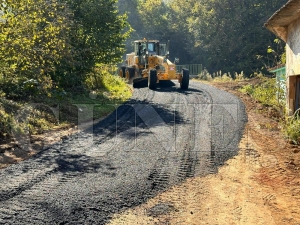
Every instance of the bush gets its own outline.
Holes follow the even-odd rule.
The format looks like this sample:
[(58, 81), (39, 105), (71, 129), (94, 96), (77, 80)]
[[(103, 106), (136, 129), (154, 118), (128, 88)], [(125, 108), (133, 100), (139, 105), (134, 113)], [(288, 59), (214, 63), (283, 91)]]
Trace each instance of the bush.
[(240, 89), (240, 92), (244, 93), (242, 94), (247, 94), (251, 96), (252, 96), (255, 90), (253, 86), (254, 85), (249, 84), (244, 86)]
[(209, 73), (205, 68), (198, 76), (199, 79), (202, 80), (211, 81), (212, 79), (211, 73), (210, 75)]
[(255, 78), (260, 80), (254, 85), (250, 84), (246, 85), (242, 88), (240, 90), (242, 93), (247, 94), (254, 98), (257, 101), (261, 103), (266, 106), (270, 106), (275, 109), (279, 111), (282, 116), (281, 118), (281, 122), (285, 136), (295, 144), (300, 144), (300, 121), (299, 110), (294, 116), (285, 118), (285, 98), (284, 85), (279, 85), (275, 78), (270, 78), (264, 77), (261, 73)]
[(110, 67), (106, 65), (98, 65), (94, 70), (94, 71), (87, 76), (86, 82), (85, 82), (88, 89), (92, 90), (98, 94), (98, 95), (102, 95), (106, 97), (107, 99), (112, 100), (119, 100), (123, 101), (126, 100), (131, 97), (131, 90), (123, 78), (120, 77), (112, 74), (108, 72), (110, 69)]
[(45, 107), (40, 106), (36, 108), (29, 107), (25, 105), (20, 103), (16, 103), (10, 100), (6, 100), (3, 96), (0, 101), (0, 136), (2, 140), (8, 140), (12, 138), (14, 134), (22, 134), (28, 132), (31, 134), (39, 134), (44, 132), (42, 131), (48, 130), (58, 123), (57, 122), (53, 114)]
[(228, 82), (233, 81), (233, 79), (230, 74), (231, 73), (224, 73), (223, 75), (214, 77), (213, 81), (218, 82)]
[(300, 119), (299, 112), (297, 113), (296, 111), (296, 113), (294, 116), (287, 118), (284, 125), (284, 129), (286, 137), (290, 139), (294, 144), (299, 144), (300, 142)]
[(278, 106), (278, 102), (277, 95), (278, 88), (276, 85), (276, 79), (274, 78), (265, 78), (262, 83), (256, 86), (253, 93), (252, 94), (253, 98), (260, 102), (264, 105), (271, 106)]
[(276, 80), (276, 78), (269, 78), (265, 77), (261, 74), (260, 74), (255, 78), (259, 80), (256, 84), (250, 84), (246, 85), (239, 90), (243, 93), (247, 94), (254, 98), (257, 101), (266, 106), (270, 106), (275, 108), (278, 109), (283, 110), (285, 107), (284, 102), (285, 104), (285, 96), (281, 94), (285, 91), (279, 86)]
[(4, 107), (0, 107), (0, 139), (5, 140), (5, 139), (9, 139), (11, 136), (11, 128), (13, 123), (13, 119), (12, 116), (5, 112), (6, 111), (2, 108)]

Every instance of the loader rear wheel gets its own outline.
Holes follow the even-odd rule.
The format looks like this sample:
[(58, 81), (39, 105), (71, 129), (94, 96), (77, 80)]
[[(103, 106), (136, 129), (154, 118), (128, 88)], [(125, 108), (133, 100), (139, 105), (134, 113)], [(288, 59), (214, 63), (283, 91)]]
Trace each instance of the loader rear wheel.
[(188, 89), (189, 83), (189, 70), (185, 69), (183, 69), (182, 72), (182, 79), (180, 85), (181, 89)]
[(125, 78), (125, 71), (126, 67), (125, 66), (121, 66), (119, 69), (119, 75), (121, 78)]
[(129, 82), (127, 83), (132, 83), (132, 81), (135, 75), (135, 69), (131, 67), (127, 67), (125, 70), (125, 79)]
[(157, 71), (155, 70), (150, 70), (150, 73), (148, 79), (148, 85), (149, 89), (153, 89), (152, 90), (156, 89), (157, 77)]

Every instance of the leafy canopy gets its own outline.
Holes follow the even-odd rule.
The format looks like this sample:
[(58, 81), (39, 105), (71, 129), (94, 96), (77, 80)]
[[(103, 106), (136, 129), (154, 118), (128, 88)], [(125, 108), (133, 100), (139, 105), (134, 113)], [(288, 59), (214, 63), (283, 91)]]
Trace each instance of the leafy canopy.
[(66, 0), (0, 0), (0, 50), (0, 64), (1, 68), (0, 77), (0, 81), (3, 85), (6, 93), (10, 93), (13, 90), (20, 90), (16, 95), (21, 95), (24, 90), (24, 82), (30, 81), (30, 87), (37, 89), (39, 93), (51, 88), (54, 84), (63, 88), (71, 88), (77, 86), (81, 86), (88, 73), (95, 67), (96, 63), (116, 63), (120, 60), (124, 52), (124, 42), (131, 32), (131, 28), (127, 22), (127, 16), (119, 14), (117, 9), (116, 0), (80, 0), (76, 1)]

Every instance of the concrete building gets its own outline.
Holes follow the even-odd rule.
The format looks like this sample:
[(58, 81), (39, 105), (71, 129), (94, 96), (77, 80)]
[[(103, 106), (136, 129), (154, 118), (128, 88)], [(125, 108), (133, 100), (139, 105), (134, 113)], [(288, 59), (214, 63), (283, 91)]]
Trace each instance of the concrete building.
[(272, 32), (281, 39), (286, 42), (286, 87), (287, 109), (289, 115), (293, 114), (296, 110), (300, 108), (300, 0), (289, 0), (284, 6), (273, 14), (265, 24), (265, 27)]

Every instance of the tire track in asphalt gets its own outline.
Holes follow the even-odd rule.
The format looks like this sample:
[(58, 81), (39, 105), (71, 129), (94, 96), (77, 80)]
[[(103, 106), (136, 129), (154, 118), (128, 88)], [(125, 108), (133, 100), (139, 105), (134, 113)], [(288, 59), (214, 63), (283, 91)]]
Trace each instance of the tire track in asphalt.
[[(63, 178), (59, 181), (62, 182), (65, 180), (67, 181), (71, 178), (69, 177), (74, 177), (72, 175), (68, 177), (61, 177)], [(49, 186), (48, 183), (44, 184), (48, 187)], [(75, 176), (76, 176), (76, 175), (75, 174)], [(26, 187), (26, 186), (25, 185), (25, 187)]]
[(193, 90), (195, 92), (193, 95), (189, 94), (185, 96), (189, 96), (183, 100), (186, 107), (190, 109), (190, 128), (185, 132), (189, 134), (189, 137), (183, 137), (188, 138), (186, 142), (188, 143), (186, 149), (181, 157), (181, 163), (179, 173), (180, 181), (184, 180), (187, 177), (194, 177), (197, 170), (203, 171), (207, 171), (204, 173), (209, 173), (207, 165), (203, 163), (205, 161), (202, 159), (203, 155), (202, 152), (205, 152), (205, 147), (210, 148), (210, 144), (203, 142), (207, 142), (207, 138), (202, 139), (202, 143), (198, 143), (200, 139), (199, 134), (202, 130), (206, 130), (209, 126), (206, 120), (204, 124), (199, 118), (205, 119), (202, 116), (208, 114), (207, 111), (210, 112), (210, 103), (212, 100), (208, 93), (202, 91), (198, 93), (199, 89), (193, 88), (192, 82), (189, 90)]
[[(168, 187), (168, 185), (177, 183), (183, 180), (187, 177), (193, 176), (196, 165), (198, 161), (197, 157), (198, 151), (191, 151), (194, 149), (195, 135), (194, 108), (193, 106), (199, 102), (203, 102), (207, 97), (201, 92), (196, 93), (196, 90), (190, 91), (192, 90), (182, 91), (178, 88), (172, 89), (164, 89), (163, 93), (166, 93), (166, 95), (175, 94), (176, 98), (173, 102), (169, 102), (169, 104), (173, 104), (175, 108), (179, 115), (185, 115), (185, 121), (175, 121), (179, 124), (175, 126), (174, 134), (172, 140), (176, 141), (176, 149), (169, 151), (166, 155), (164, 160), (160, 160), (158, 165), (156, 163), (155, 169), (150, 173), (149, 180), (153, 180), (153, 188), (164, 189), (162, 188)], [(185, 143), (185, 145), (180, 145), (181, 143)], [(207, 99), (206, 102), (210, 102)]]
[[(218, 124), (219, 120), (214, 118), (222, 108), (217, 104), (237, 102), (235, 98), (202, 84), (191, 82), (189, 91), (182, 91), (176, 87), (168, 87), (152, 91), (146, 88), (135, 90), (133, 98), (106, 119), (95, 125), (90, 129), (71, 136), (52, 146), (30, 159), (0, 171), (0, 177), (4, 184), (0, 188), (0, 224), (105, 224), (115, 212), (143, 203), (158, 192), (191, 176), (203, 175), (215, 172), (215, 168), (227, 158), (233, 155), (237, 149), (238, 135), (234, 135), (234, 141), (228, 148), (228, 155), (223, 156), (224, 152), (217, 150), (224, 147), (221, 143), (214, 140), (213, 135), (219, 138), (220, 134), (215, 132), (214, 123)], [(243, 128), (243, 118), (236, 118), (238, 125), (231, 128), (235, 132), (237, 126), (240, 133)], [(173, 139), (176, 147), (173, 152), (164, 150)], [(157, 121), (147, 121), (147, 117), (153, 116), (157, 112)], [(228, 115), (224, 120), (226, 125), (233, 121)], [(225, 108), (221, 113), (225, 114), (231, 108)], [(230, 139), (232, 135), (223, 136)]]

